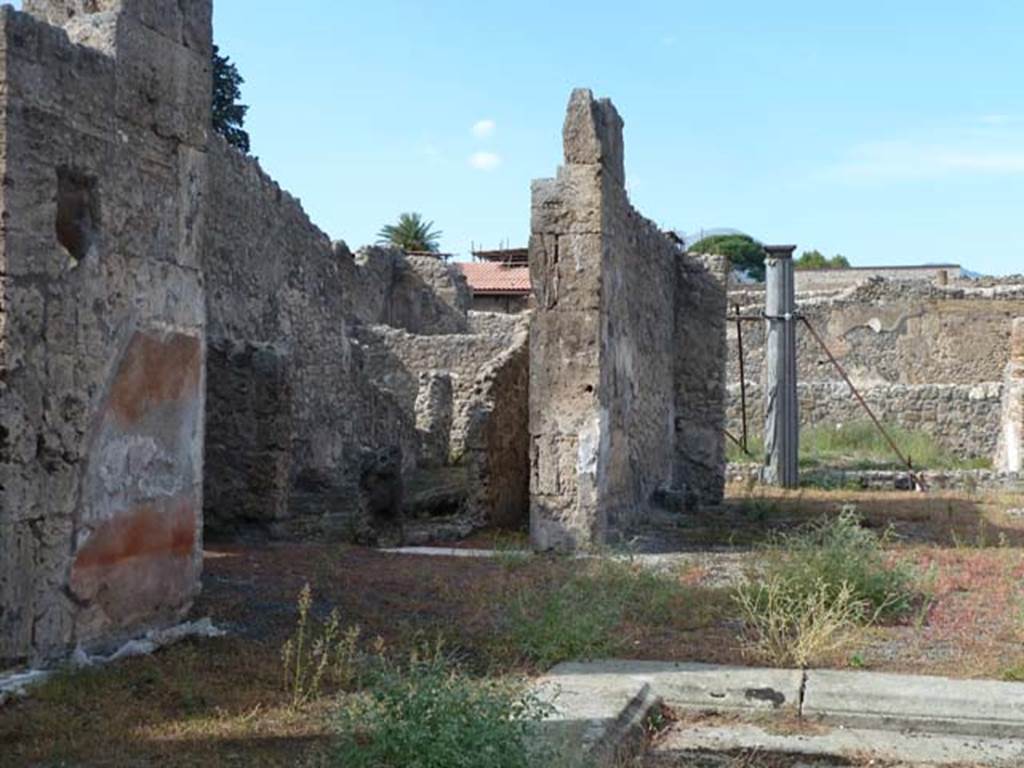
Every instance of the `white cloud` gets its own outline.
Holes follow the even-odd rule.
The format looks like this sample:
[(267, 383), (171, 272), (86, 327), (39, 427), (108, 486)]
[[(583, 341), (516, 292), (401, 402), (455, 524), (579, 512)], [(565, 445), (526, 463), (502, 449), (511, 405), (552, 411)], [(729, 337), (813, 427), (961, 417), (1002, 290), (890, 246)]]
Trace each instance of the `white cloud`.
[(493, 171), (501, 165), (502, 159), (497, 153), (481, 151), (475, 153), (470, 156), (469, 161), (470, 165), (474, 168), (481, 171)]
[(935, 144), (918, 144), (911, 142), (875, 142), (855, 146), (848, 152), (845, 160), (833, 167), (831, 175), (850, 181), (899, 180), (918, 180), (955, 175), (1009, 175), (1024, 174), (1024, 149), (989, 149), (976, 147)]
[(1005, 126), (1015, 124), (1021, 121), (1019, 117), (1009, 114), (1002, 114), (995, 113), (982, 115), (976, 120), (980, 123), (987, 126)]
[(492, 136), (495, 132), (497, 127), (496, 122), (492, 119), (482, 119), (473, 124), (471, 131), (474, 136), (479, 139), (484, 139)]

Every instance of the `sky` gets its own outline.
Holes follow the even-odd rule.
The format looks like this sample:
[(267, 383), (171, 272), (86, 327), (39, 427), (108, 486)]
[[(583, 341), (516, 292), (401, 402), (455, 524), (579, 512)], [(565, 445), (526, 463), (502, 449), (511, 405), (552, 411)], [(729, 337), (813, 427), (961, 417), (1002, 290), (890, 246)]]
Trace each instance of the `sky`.
[(570, 90), (580, 85), (612, 98), (624, 118), (628, 186), (633, 204), (661, 226), (689, 232), (721, 227), (741, 229), (764, 241), (846, 255), (855, 265), (954, 262), (983, 273), (1024, 272), (1024, 246), (1019, 232), (1024, 189), (1024, 4), (1017, 0), (864, 0), (854, 3), (745, 0), (604, 3), (561, 0), (503, 2), (304, 0), (215, 0), (215, 39), (244, 75), (243, 100), (251, 106), (246, 126), (263, 167), (298, 198), (318, 225), (353, 248), (374, 241), (380, 228), (408, 210), (421, 213), (443, 231), (442, 248), (466, 258), (472, 247), (525, 246), (529, 234), (530, 179), (553, 175), (561, 159), (560, 128)]

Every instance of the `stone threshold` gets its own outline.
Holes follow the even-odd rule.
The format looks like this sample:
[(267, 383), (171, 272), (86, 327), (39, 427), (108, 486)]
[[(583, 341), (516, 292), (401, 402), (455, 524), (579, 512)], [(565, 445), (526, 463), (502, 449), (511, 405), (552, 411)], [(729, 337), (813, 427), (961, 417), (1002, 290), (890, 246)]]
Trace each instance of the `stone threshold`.
[[(992, 765), (1024, 765), (1024, 684), (852, 671), (768, 669), (686, 663), (631, 661), (601, 661), (559, 664), (537, 684), (538, 694), (554, 708), (545, 725), (545, 739), (553, 739), (566, 752), (580, 755), (580, 765), (611, 765), (609, 754), (620, 760), (624, 752), (640, 750), (643, 722), (655, 715), (662, 704), (675, 711), (726, 714), (746, 722), (705, 727), (689, 725), (673, 729), (659, 750), (754, 748), (801, 754), (870, 757), (914, 763)], [(765, 726), (774, 717), (800, 720), (816, 729), (814, 733), (781, 734)]]

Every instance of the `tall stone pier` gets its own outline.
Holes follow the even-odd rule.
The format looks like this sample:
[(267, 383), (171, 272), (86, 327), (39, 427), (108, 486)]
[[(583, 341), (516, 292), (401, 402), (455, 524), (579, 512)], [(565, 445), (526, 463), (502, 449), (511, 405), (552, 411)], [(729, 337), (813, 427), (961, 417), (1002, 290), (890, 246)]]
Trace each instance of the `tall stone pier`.
[(766, 296), (765, 313), (767, 326), (766, 347), (765, 424), (765, 482), (787, 488), (797, 487), (799, 483), (798, 457), (799, 449), (799, 405), (797, 393), (796, 318), (793, 254), (795, 246), (766, 246)]
[(1011, 355), (1006, 372), (1003, 393), (1003, 413), (997, 465), (1001, 471), (1019, 473), (1024, 471), (1024, 316), (1013, 320), (1011, 339)]
[(535, 548), (567, 550), (601, 545), (613, 534), (643, 521), (654, 496), (710, 501), (720, 498), (723, 481), (723, 453), (725, 301), (723, 283), (708, 275), (709, 266), (687, 258), (668, 237), (631, 207), (625, 187), (622, 119), (609, 99), (595, 100), (589, 90), (575, 90), (570, 98), (563, 133), (565, 162), (556, 178), (533, 182), (529, 267), (537, 301), (530, 341), (531, 534)]

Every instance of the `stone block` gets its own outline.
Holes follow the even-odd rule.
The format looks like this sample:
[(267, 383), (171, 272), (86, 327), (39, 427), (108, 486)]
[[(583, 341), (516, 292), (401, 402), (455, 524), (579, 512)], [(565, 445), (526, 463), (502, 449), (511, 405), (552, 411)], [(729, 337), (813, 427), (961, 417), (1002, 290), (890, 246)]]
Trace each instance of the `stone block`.
[(587, 89), (575, 89), (571, 95), (563, 129), (563, 139), (565, 159), (568, 164), (600, 164), (621, 185), (625, 185), (623, 131), (623, 121), (609, 99), (594, 100), (592, 92)]

